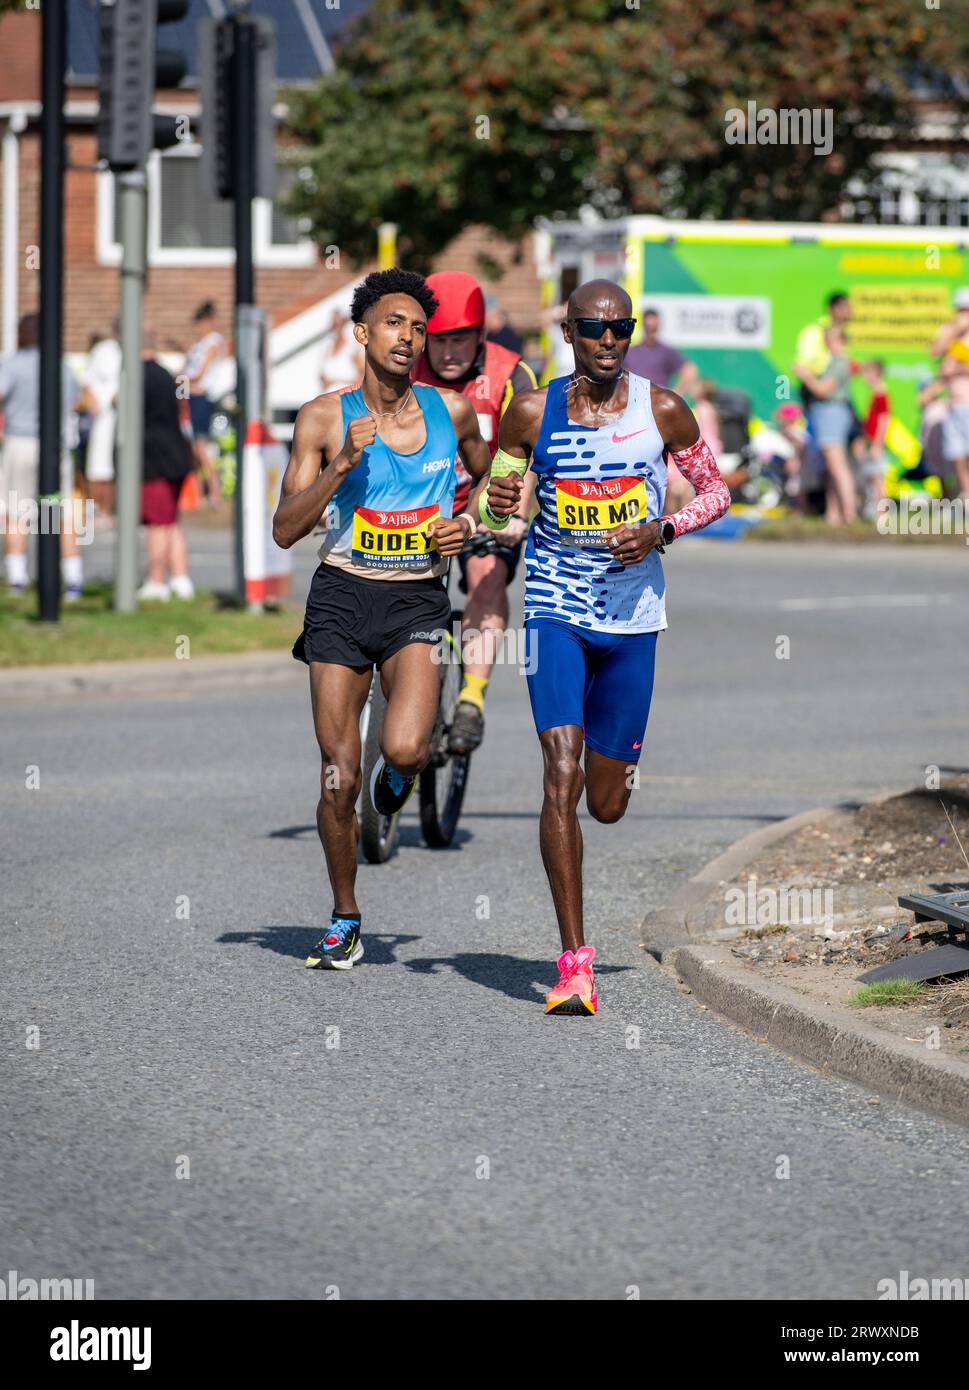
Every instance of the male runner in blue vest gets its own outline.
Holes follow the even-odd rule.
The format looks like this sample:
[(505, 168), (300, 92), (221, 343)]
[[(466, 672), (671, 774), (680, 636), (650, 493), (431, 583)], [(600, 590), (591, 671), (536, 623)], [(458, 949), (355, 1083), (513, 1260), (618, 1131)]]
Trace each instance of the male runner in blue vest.
[(317, 821), (334, 897), (331, 925), (306, 961), (308, 966), (348, 970), (362, 956), (361, 919), (355, 893), (358, 829), (355, 808), (361, 781), (359, 722), (376, 664), (388, 702), (381, 735), (382, 754), (369, 791), (380, 815), (392, 815), (405, 803), (427, 758), (438, 703), (440, 670), (433, 650), (450, 621), (450, 604), (442, 580), (448, 557), (458, 555), (477, 524), (469, 512), (452, 519), (459, 454), (472, 479), (483, 479), (491, 462), (471, 401), (458, 393), (410, 383), (410, 373), (425, 345), (427, 321), (438, 305), (422, 276), (394, 269), (370, 273), (356, 290), (351, 305), (354, 338), (366, 349), (362, 387), (320, 395), (301, 408), (273, 526), (274, 539), (285, 548), (313, 530), (327, 513), (327, 527), (307, 602), (304, 629), (293, 654), (309, 664), (315, 728), (323, 759)]
[[(540, 512), (531, 525), (526, 549), (525, 622), (529, 645), (529, 695), (546, 765), (539, 840), (562, 940), (558, 984), (547, 994), (547, 1013), (589, 1015), (597, 1010), (597, 996), (591, 963), (596, 949), (583, 943), (582, 836), (576, 810), (584, 787), (588, 812), (599, 822), (617, 822), (625, 813), (643, 743), (651, 699), (656, 638), (665, 626), (665, 585), (659, 553), (680, 535), (708, 524), (726, 511), (731, 498), (690, 409), (679, 396), (623, 369), (635, 323), (630, 296), (617, 284), (598, 279), (578, 287), (569, 300), (562, 334), (574, 350), (574, 371), (537, 390), (515, 395), (501, 420), (495, 471), (533, 469)], [(696, 491), (695, 499), (671, 517), (661, 516), (669, 455)], [(492, 482), (486, 502), (496, 516), (512, 514), (516, 503)]]

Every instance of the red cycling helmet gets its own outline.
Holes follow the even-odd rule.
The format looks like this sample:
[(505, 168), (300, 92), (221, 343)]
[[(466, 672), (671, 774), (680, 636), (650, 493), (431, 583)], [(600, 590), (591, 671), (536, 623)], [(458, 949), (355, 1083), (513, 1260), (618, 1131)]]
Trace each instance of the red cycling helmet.
[(475, 327), (483, 329), (485, 318), (485, 299), (480, 286), (473, 276), (465, 272), (449, 271), (432, 273), (425, 280), (439, 302), (439, 307), (428, 322), (428, 334), (452, 332)]

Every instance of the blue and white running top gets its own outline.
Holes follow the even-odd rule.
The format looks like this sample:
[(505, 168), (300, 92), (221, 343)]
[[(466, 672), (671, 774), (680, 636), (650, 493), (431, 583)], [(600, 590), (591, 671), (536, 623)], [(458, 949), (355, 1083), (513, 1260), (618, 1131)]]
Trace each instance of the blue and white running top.
[[(427, 534), (427, 526), (437, 517), (451, 518), (457, 477), (457, 437), (450, 415), (437, 388), (416, 384), (411, 387), (423, 413), (427, 436), (422, 448), (408, 454), (392, 450), (378, 434), (335, 493), (325, 514), (325, 538), (318, 552), (320, 560), (368, 579), (417, 579), (441, 576), (448, 566)], [(341, 393), (343, 436), (351, 420), (368, 414), (360, 388)]]
[(653, 632), (666, 628), (664, 575), (658, 551), (652, 550), (641, 563), (626, 568), (613, 558), (604, 540), (606, 531), (618, 525), (660, 518), (667, 478), (663, 442), (651, 410), (649, 381), (629, 373), (627, 409), (619, 420), (599, 427), (579, 425), (567, 418), (567, 376), (550, 381), (539, 437), (530, 463), (537, 476), (536, 497), (541, 509), (530, 527), (526, 550), (525, 619), (552, 618), (592, 630), (617, 634)]

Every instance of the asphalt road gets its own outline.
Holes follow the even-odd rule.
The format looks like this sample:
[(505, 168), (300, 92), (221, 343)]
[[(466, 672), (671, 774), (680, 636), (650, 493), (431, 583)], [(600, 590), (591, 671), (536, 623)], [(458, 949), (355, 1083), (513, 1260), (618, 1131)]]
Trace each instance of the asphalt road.
[[(538, 852), (539, 758), (520, 672), (501, 667), (490, 692), (488, 741), (475, 759), (457, 848), (425, 850), (412, 812), (393, 862), (359, 870), (367, 958), (348, 976), (302, 969), (330, 905), (313, 824), (318, 765), (304, 686), (233, 694), (6, 708), (0, 730), (0, 843), (3, 865), (0, 1266), (31, 1276), (94, 1278), (98, 1298), (370, 1298), (622, 1298), (873, 1299), (880, 1278), (967, 1276), (964, 1230), (969, 1207), (969, 1134), (789, 1061), (696, 1007), (638, 947), (641, 918), (712, 857), (749, 830), (815, 805), (920, 782), (926, 764), (966, 767), (966, 556), (960, 549), (774, 547), (681, 542), (667, 558), (670, 630), (662, 639), (642, 783), (622, 824), (585, 823), (589, 938), (599, 947), (600, 1013), (594, 1020), (545, 1018), (541, 1009), (558, 945)], [(40, 788), (25, 787), (27, 766), (39, 767)], [(776, 658), (778, 637), (790, 637), (790, 659)]]

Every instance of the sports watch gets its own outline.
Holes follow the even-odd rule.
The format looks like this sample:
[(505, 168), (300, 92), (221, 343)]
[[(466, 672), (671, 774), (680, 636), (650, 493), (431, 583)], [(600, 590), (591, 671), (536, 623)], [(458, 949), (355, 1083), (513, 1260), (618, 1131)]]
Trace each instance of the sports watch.
[(676, 539), (676, 531), (675, 526), (671, 519), (667, 518), (661, 518), (661, 538), (664, 545), (668, 545)]

